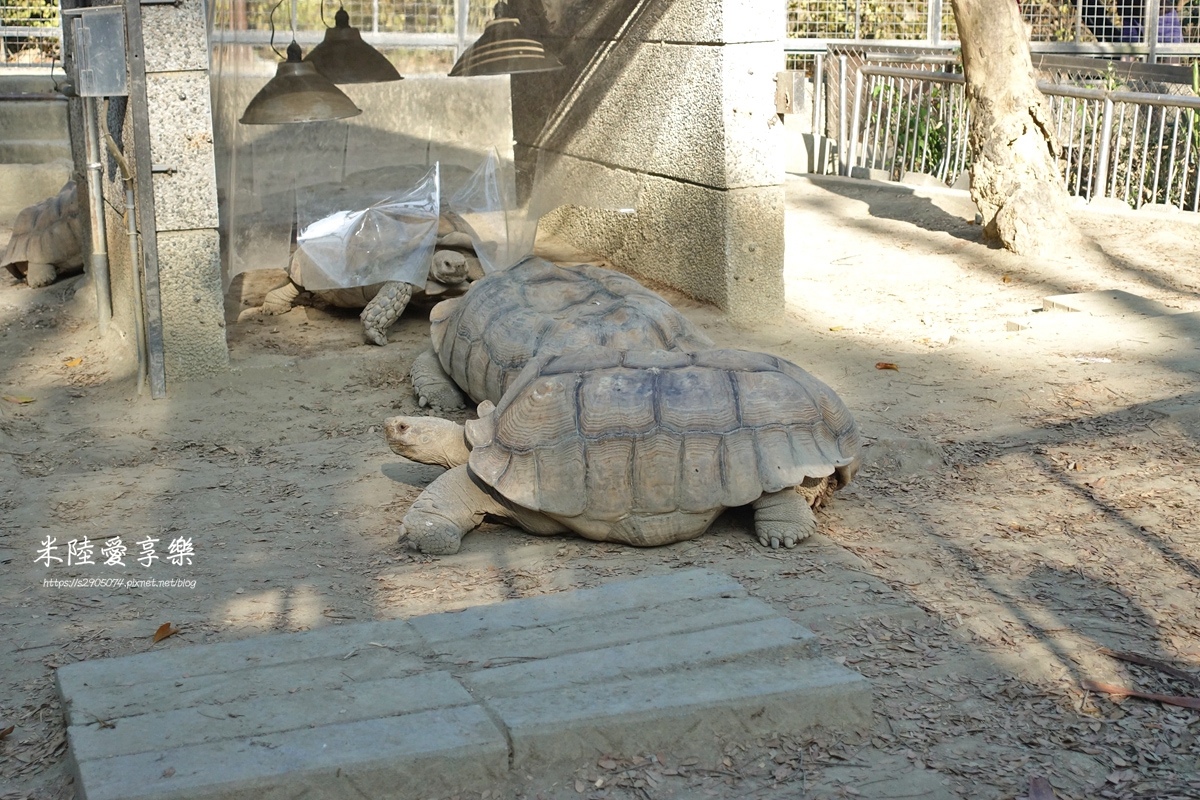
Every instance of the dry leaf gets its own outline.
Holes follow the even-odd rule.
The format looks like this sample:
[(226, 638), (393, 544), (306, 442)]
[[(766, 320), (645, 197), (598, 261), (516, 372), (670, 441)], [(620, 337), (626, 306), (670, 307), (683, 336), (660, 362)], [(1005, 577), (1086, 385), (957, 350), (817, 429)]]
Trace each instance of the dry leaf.
[(835, 325), (837, 326), (833, 326), (829, 327), (829, 330), (833, 332), (843, 330), (844, 326), (840, 325)]
[(169, 778), (173, 776), (176, 771), (174, 767), (169, 767), (163, 771), (162, 776), (164, 778)]
[(581, 780), (576, 779), (575, 784), (575, 788), (576, 792), (582, 794), (586, 789), (586, 784)]
[(1051, 785), (1048, 780), (1042, 777), (1035, 777), (1031, 779), (1028, 794), (1028, 800), (1056, 800), (1056, 795)]
[(166, 622), (159, 626), (153, 637), (153, 643), (156, 643), (179, 632), (179, 629), (169, 622)]
[(69, 367), (76, 367), (80, 366), (83, 362), (83, 357), (77, 357), (68, 360), (64, 362), (64, 366)]
[(616, 761), (610, 758), (602, 758), (597, 763), (600, 768), (607, 770), (615, 770), (618, 765)]
[(1142, 692), (1137, 690), (1127, 689), (1115, 685), (1091, 681), (1082, 681), (1082, 687), (1087, 690), (1120, 696), (1156, 701), (1161, 703), (1200, 710), (1200, 698), (1183, 696), (1174, 696)]
[(3, 399), (9, 402), (20, 404), (27, 404), (35, 402), (36, 398), (27, 396), (11, 395), (2, 395)]
[(1011, 283), (1012, 279), (1010, 275), (1006, 275), (1002, 276), (1002, 282), (1008, 284), (1006, 283)]
[(899, 371), (898, 367), (895, 363), (891, 362), (877, 362), (874, 367), (878, 370), (888, 370)]
[(15, 725), (11, 725), (6, 728), (0, 730), (0, 740), (2, 740), (15, 731)]

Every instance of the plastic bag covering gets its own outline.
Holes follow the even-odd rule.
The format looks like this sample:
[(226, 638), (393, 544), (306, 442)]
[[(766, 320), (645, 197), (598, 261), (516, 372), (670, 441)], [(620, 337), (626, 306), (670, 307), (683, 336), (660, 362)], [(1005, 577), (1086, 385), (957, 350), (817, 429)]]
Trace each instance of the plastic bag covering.
[(440, 206), (438, 169), (436, 165), (408, 191), (366, 197), (367, 202), (351, 210), (321, 210), (328, 203), (314, 193), (308, 193), (300, 208), (302, 228), (297, 238), (298, 248), (306, 257), (293, 259), (300, 273), (291, 278), (309, 290), (358, 287), (389, 281), (404, 281), (424, 288), (435, 247)]
[(537, 230), (538, 217), (529, 215), (527, 209), (519, 206), (516, 198), (515, 171), (512, 162), (501, 159), (494, 147), (478, 168), (448, 200), (448, 210), (465, 224), (472, 239), (477, 256), (485, 273), (504, 269), (532, 253)]

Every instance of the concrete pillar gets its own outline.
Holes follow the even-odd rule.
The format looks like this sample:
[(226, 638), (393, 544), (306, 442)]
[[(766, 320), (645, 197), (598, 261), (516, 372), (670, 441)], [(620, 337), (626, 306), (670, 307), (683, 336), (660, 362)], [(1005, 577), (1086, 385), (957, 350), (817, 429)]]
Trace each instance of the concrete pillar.
[(611, 259), (619, 267), (722, 307), (735, 322), (748, 324), (783, 310), (783, 129), (775, 110), (775, 73), (783, 67), (784, 3), (780, 0), (604, 0), (545, 0), (539, 8), (528, 2), (514, 5), (562, 55), (566, 68), (560, 72), (513, 76), (513, 112), (518, 160), (532, 167), (541, 152), (576, 158), (590, 185), (597, 181), (636, 187), (636, 214), (568, 206), (544, 219), (544, 228)]
[(205, 9), (202, 0), (183, 0), (178, 5), (160, 4), (142, 6), (147, 99), (149, 106), (151, 149), (161, 303), (164, 365), (168, 382), (222, 371), (228, 363), (220, 269), (217, 202)]

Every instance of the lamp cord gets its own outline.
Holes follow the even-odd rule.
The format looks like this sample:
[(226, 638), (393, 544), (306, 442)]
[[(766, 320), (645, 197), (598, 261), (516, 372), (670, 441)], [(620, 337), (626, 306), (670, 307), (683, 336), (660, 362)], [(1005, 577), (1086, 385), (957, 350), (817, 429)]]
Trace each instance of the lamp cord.
[(284, 0), (277, 0), (269, 14), (270, 38), (270, 48), (281, 58), (286, 60), (286, 56), (277, 49), (274, 44), (275, 28), (273, 21), (273, 16), (275, 12)]

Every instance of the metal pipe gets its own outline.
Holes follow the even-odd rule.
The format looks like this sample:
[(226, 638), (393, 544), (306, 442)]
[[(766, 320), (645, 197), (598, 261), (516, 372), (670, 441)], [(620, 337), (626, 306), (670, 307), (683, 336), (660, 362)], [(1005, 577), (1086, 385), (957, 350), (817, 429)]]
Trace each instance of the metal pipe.
[(96, 288), (98, 329), (101, 335), (105, 334), (112, 316), (112, 307), (107, 240), (107, 233), (101, 173), (102, 167), (95, 97), (85, 96), (83, 102), (85, 147), (87, 156), (87, 184), (89, 203), (91, 242), (90, 265), (89, 271)]
[(855, 96), (854, 100), (851, 133), (849, 141), (849, 149), (847, 160), (852, 172), (856, 159), (858, 142), (860, 132), (861, 110), (861, 102), (863, 82), (863, 75), (862, 71), (857, 71), (855, 79)]
[(846, 96), (848, 60), (846, 55), (839, 55), (839, 123), (838, 144), (839, 174), (843, 176), (849, 175), (849, 170), (846, 152), (847, 136), (847, 100)]
[(134, 193), (134, 175), (129, 163), (115, 142), (107, 123), (107, 107), (108, 103), (107, 98), (104, 102), (105, 127), (104, 138), (109, 152), (118, 164), (125, 187), (125, 215), (130, 256), (130, 267), (135, 323), (135, 337), (138, 362), (137, 392), (140, 396), (144, 389), (148, 363), (147, 341), (143, 303), (143, 290), (141, 276), (141, 264), (136, 217), (136, 205)]
[(813, 92), (812, 133), (825, 139), (826, 133), (824, 126), (824, 55), (819, 53), (815, 56), (814, 63)]

